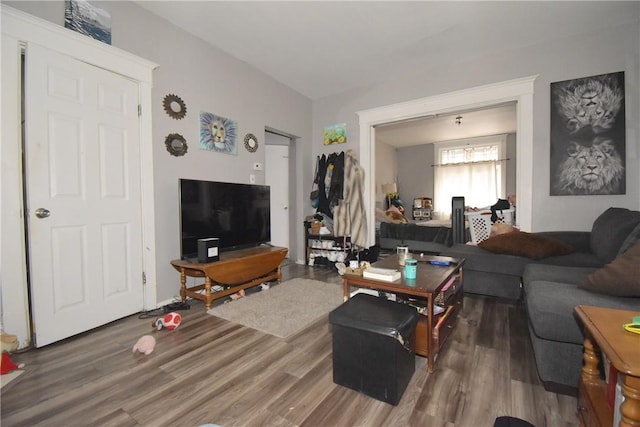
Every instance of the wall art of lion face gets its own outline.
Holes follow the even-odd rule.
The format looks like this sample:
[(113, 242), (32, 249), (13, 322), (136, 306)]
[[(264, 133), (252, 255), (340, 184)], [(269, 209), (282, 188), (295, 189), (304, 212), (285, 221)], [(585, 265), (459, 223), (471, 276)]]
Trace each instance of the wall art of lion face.
[(206, 112), (200, 112), (200, 149), (233, 154), (237, 154), (236, 138), (237, 126), (235, 121)]
[(624, 72), (614, 73), (551, 83), (551, 172), (550, 177), (551, 195), (602, 195), (625, 194), (626, 190), (625, 151), (625, 117)]

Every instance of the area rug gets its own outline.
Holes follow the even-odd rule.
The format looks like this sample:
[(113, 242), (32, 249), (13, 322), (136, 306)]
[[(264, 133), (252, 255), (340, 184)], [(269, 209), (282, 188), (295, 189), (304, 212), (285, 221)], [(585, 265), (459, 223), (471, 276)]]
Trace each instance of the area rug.
[(282, 338), (292, 335), (324, 316), (343, 302), (343, 289), (340, 284), (328, 283), (309, 279), (295, 278), (270, 287), (270, 288), (218, 306), (208, 310), (209, 314)]

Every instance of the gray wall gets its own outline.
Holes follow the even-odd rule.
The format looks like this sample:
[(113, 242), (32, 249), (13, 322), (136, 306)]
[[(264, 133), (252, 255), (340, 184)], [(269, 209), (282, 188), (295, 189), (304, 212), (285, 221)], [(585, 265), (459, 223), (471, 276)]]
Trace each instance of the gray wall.
[(386, 208), (386, 202), (384, 202), (384, 195), (382, 192), (382, 185), (399, 181), (398, 180), (398, 167), (397, 152), (396, 148), (384, 143), (376, 142), (376, 162), (375, 167), (377, 172), (376, 175), (376, 202), (380, 202), (376, 205), (382, 209)]
[[(313, 101), (313, 145), (315, 152), (321, 144), (321, 127), (327, 124), (346, 122), (349, 130), (348, 147), (358, 151), (359, 131), (356, 112), (406, 101), (538, 74), (534, 84), (533, 159), (533, 198), (532, 227), (533, 231), (570, 229), (577, 230), (588, 230), (597, 216), (608, 207), (615, 206), (638, 209), (640, 205), (639, 145), (640, 127), (640, 25), (637, 19), (634, 24), (620, 26), (595, 33), (587, 32), (581, 36), (543, 42), (524, 48), (502, 52), (463, 63), (443, 63), (427, 65), (422, 69), (411, 69), (393, 80)], [(550, 83), (618, 71), (625, 71), (626, 97), (627, 165), (627, 194), (614, 196), (549, 196), (550, 144)], [(626, 8), (631, 16), (640, 16), (640, 2), (613, 3), (611, 7)], [(539, 32), (544, 33), (543, 21)], [(428, 57), (423, 63), (428, 64)]]
[(405, 205), (405, 214), (408, 218), (412, 219), (412, 213), (413, 199), (417, 197), (429, 197), (433, 199), (434, 195), (434, 168), (431, 166), (435, 163), (434, 158), (434, 144), (422, 144), (398, 149), (397, 154), (399, 177), (398, 181), (399, 193), (401, 199)]
[[(312, 105), (310, 100), (246, 64), (212, 47), (130, 2), (91, 2), (95, 5), (109, 12), (112, 19), (112, 45), (159, 64), (154, 73), (153, 102), (153, 138), (155, 142), (153, 162), (154, 168), (157, 274), (157, 301), (161, 302), (179, 295), (179, 275), (168, 263), (180, 256), (179, 247), (178, 179), (182, 177), (207, 180), (248, 183), (250, 174), (255, 174), (257, 183), (264, 184), (264, 171), (252, 171), (253, 162), (264, 162), (264, 136), (265, 126), (298, 137), (295, 149), (298, 174), (309, 167)], [(238, 151), (236, 156), (198, 150), (199, 111), (206, 111), (235, 120), (238, 125)], [(64, 1), (49, 2), (3, 2), (8, 5), (63, 26)], [(166, 94), (175, 94), (185, 100), (188, 115), (182, 120), (173, 120), (163, 111), (162, 100)], [(170, 133), (180, 133), (186, 138), (189, 148), (185, 157), (175, 157), (168, 154), (163, 139)], [(303, 185), (295, 186), (298, 198), (291, 201), (290, 208), (297, 224), (302, 224), (303, 218), (302, 195)], [(291, 237), (291, 259), (304, 259), (301, 227), (299, 237)], [(260, 146), (256, 153), (250, 153), (243, 148), (243, 136), (250, 132), (259, 138)], [(292, 177), (296, 178), (296, 171), (292, 171)]]

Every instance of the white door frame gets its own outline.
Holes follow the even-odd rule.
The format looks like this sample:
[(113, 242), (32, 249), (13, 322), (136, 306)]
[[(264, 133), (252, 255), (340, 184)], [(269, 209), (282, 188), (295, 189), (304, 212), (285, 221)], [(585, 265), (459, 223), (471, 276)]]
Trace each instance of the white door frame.
[[(533, 156), (533, 95), (534, 81), (537, 75), (477, 87), (361, 111), (356, 113), (359, 117), (360, 149), (360, 162), (369, 173), (365, 181), (365, 197), (369, 201), (365, 207), (367, 218), (375, 218), (375, 131), (374, 126), (386, 123), (416, 118), (432, 114), (439, 114), (458, 111), (462, 109), (478, 108), (510, 101), (517, 101), (516, 160), (516, 192), (518, 199), (518, 225), (524, 231), (531, 231), (532, 223), (532, 201), (533, 167), (531, 160)], [(375, 231), (374, 222), (370, 221), (368, 237), (370, 246), (375, 240)]]
[(143, 247), (143, 270), (145, 274), (144, 309), (151, 309), (156, 307), (156, 278), (154, 201), (153, 188), (153, 160), (151, 105), (152, 72), (158, 65), (121, 50), (2, 4), (1, 8), (2, 46), (2, 140), (0, 156), (2, 162), (1, 181), (2, 214), (0, 221), (2, 240), (0, 255), (3, 280), (0, 289), (2, 300), (2, 314), (1, 325), (5, 330), (17, 335), (21, 348), (30, 344), (29, 316), (26, 273), (26, 248), (24, 242), (23, 212), (20, 121), (21, 89), (20, 71), (21, 53), (32, 42), (95, 66), (120, 74), (138, 82), (140, 93), (141, 192)]

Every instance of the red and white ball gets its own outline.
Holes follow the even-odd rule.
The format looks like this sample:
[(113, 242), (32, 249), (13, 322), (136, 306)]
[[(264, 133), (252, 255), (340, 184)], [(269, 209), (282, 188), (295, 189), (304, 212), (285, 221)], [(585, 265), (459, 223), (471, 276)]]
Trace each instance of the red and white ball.
[(163, 327), (169, 330), (173, 330), (177, 328), (181, 323), (181, 315), (176, 312), (170, 312), (163, 317), (156, 320), (156, 326), (158, 330), (162, 329)]

